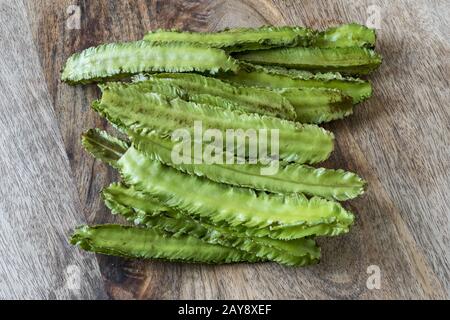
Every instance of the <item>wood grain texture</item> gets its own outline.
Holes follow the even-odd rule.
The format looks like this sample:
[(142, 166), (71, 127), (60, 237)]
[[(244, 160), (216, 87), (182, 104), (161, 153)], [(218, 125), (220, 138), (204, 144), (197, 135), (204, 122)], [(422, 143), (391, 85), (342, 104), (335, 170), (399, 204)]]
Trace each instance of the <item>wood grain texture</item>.
[(0, 271), (0, 299), (51, 299), (106, 298), (99, 268), (96, 261), (83, 252), (71, 250), (67, 238), (73, 226), (84, 222), (77, 193), (70, 175), (69, 164), (39, 62), (38, 56), (32, 41), (27, 21), (25, 8), (20, 1), (1, 1), (0, 2), (0, 55), (2, 59), (0, 66), (0, 142), (1, 146), (0, 159), (0, 246), (1, 250)]
[[(352, 21), (366, 23), (373, 5), (379, 7), (381, 20), (377, 46), (384, 57), (384, 64), (371, 78), (375, 88), (374, 98), (359, 107), (353, 117), (327, 125), (336, 135), (336, 150), (325, 166), (340, 167), (358, 172), (369, 181), (369, 189), (366, 195), (347, 204), (358, 216), (356, 224), (347, 236), (320, 240), (324, 257), (320, 265), (299, 269), (286, 268), (273, 264), (222, 266), (204, 266), (134, 261), (98, 256), (108, 295), (112, 298), (213, 298), (371, 298), (448, 298), (450, 278), (449, 264), (450, 256), (449, 222), (450, 202), (447, 195), (450, 190), (449, 167), (449, 49), (449, 1), (395, 0), (322, 1), (312, 0), (297, 1), (267, 0), (197, 1), (120, 1), (26, 0), (29, 21), (59, 125), (85, 215), (90, 223), (112, 221), (97, 195), (100, 189), (116, 178), (112, 171), (91, 158), (81, 149), (79, 134), (90, 126), (107, 127), (106, 123), (87, 107), (99, 94), (94, 87), (70, 87), (59, 82), (59, 71), (66, 58), (75, 51), (103, 42), (137, 40), (149, 29), (165, 27), (202, 31), (236, 26), (283, 25), (304, 25), (319, 28)], [(81, 8), (81, 30), (70, 30), (66, 27), (67, 7), (73, 3)], [(381, 290), (369, 290), (366, 286), (368, 265), (378, 265), (381, 270)], [(70, 255), (77, 249), (68, 249)]]

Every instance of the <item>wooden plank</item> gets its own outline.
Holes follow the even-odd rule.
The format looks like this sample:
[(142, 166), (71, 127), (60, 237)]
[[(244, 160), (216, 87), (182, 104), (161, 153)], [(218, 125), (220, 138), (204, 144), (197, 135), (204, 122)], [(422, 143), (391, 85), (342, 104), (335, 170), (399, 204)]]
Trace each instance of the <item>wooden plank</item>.
[(0, 141), (1, 145), (0, 164), (1, 187), (0, 192), (0, 245), (1, 249), (0, 272), (0, 298), (5, 299), (50, 299), (101, 298), (105, 297), (100, 271), (96, 261), (84, 253), (71, 249), (67, 241), (70, 230), (83, 222), (76, 190), (72, 181), (68, 162), (36, 51), (32, 41), (27, 21), (25, 8), (20, 1), (2, 1), (0, 3), (0, 55), (4, 61), (0, 65), (0, 109)]
[[(272, 264), (225, 266), (204, 266), (132, 261), (101, 256), (100, 262), (108, 293), (112, 298), (428, 298), (449, 297), (449, 211), (448, 146), (449, 112), (445, 102), (449, 97), (449, 64), (444, 60), (448, 53), (449, 7), (445, 1), (351, 1), (335, 0), (275, 1), (255, 0), (237, 1), (113, 1), (77, 2), (81, 10), (80, 31), (66, 28), (67, 8), (73, 1), (28, 1), (28, 11), (33, 37), (37, 45), (41, 61), (84, 210), (91, 223), (110, 221), (109, 215), (98, 198), (98, 190), (116, 178), (111, 170), (95, 162), (81, 150), (78, 136), (84, 130), (92, 126), (107, 127), (106, 123), (86, 108), (98, 93), (94, 87), (70, 87), (60, 83), (58, 74), (63, 62), (71, 53), (102, 42), (140, 39), (146, 30), (161, 27), (176, 27), (192, 30), (215, 30), (230, 26), (244, 26), (298, 24), (321, 28), (336, 24), (354, 21), (364, 23), (379, 9), (380, 25), (378, 47), (385, 59), (382, 68), (371, 77), (375, 87), (375, 97), (359, 107), (352, 118), (327, 125), (337, 136), (336, 151), (326, 166), (344, 168), (358, 172), (370, 182), (367, 195), (348, 204), (358, 215), (357, 223), (347, 236), (320, 240), (323, 249), (323, 261), (317, 266), (299, 269), (286, 268)], [(382, 277), (380, 290), (369, 290), (366, 286), (369, 265), (379, 265)]]

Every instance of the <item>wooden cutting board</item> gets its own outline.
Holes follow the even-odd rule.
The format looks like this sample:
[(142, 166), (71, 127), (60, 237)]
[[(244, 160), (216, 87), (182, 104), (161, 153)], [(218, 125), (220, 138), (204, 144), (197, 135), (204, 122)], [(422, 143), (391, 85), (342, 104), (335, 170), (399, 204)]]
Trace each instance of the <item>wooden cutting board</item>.
[[(449, 190), (449, 98), (450, 10), (448, 1), (396, 0), (321, 1), (315, 0), (291, 1), (236, 0), (228, 1), (154, 1), (0, 0), (1, 70), (0, 132), (6, 147), (1, 150), (2, 184), (0, 208), (1, 234), (0, 249), (7, 253), (7, 258), (0, 260), (0, 297), (86, 298), (107, 297), (115, 299), (142, 298), (280, 299), (345, 298), (449, 298)], [(73, 226), (86, 221), (91, 224), (117, 221), (101, 203), (99, 190), (118, 178), (113, 170), (91, 158), (80, 146), (80, 133), (91, 127), (108, 128), (108, 124), (89, 108), (90, 102), (99, 96), (95, 86), (71, 87), (60, 82), (59, 72), (63, 63), (73, 52), (104, 42), (138, 40), (147, 30), (159, 28), (179, 28), (198, 31), (217, 30), (226, 27), (272, 25), (302, 25), (320, 28), (347, 22), (367, 23), (379, 27), (377, 47), (384, 57), (383, 66), (371, 76), (375, 90), (373, 98), (358, 107), (352, 117), (325, 126), (336, 134), (336, 150), (325, 166), (356, 171), (368, 181), (370, 187), (364, 196), (345, 205), (357, 214), (356, 224), (348, 235), (320, 240), (323, 258), (319, 265), (303, 268), (289, 268), (273, 264), (212, 266), (136, 261), (83, 253), (64, 242)], [(369, 285), (380, 271), (380, 289)]]

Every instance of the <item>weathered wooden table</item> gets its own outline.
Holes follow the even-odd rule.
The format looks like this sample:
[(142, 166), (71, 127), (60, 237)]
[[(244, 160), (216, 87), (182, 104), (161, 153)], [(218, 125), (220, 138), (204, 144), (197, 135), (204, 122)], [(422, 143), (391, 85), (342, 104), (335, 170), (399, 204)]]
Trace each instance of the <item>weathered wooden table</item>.
[[(155, 1), (0, 0), (0, 253), (0, 298), (349, 298), (449, 298), (449, 219), (450, 207), (449, 150), (450, 120), (449, 107), (450, 9), (448, 1), (397, 0), (321, 1), (316, 0), (288, 1), (239, 0), (226, 1)], [(376, 91), (371, 100), (358, 107), (354, 116), (326, 126), (336, 134), (337, 143), (333, 158), (324, 165), (355, 170), (369, 181), (367, 195), (347, 205), (357, 213), (357, 223), (349, 234), (341, 237), (321, 240), (323, 259), (319, 265), (296, 269), (271, 264), (214, 266), (132, 261), (83, 253), (67, 244), (67, 237), (74, 226), (83, 223), (103, 223), (114, 221), (98, 196), (100, 189), (116, 178), (114, 171), (95, 161), (81, 149), (80, 133), (93, 126), (107, 128), (107, 123), (89, 109), (89, 103), (99, 95), (95, 86), (71, 87), (59, 82), (59, 71), (66, 58), (74, 52), (102, 42), (137, 40), (149, 29), (175, 27), (192, 30), (216, 30), (230, 26), (287, 25), (305, 25), (320, 28), (352, 21), (379, 26), (377, 47), (384, 57), (384, 65), (371, 77)], [(366, 286), (370, 273), (379, 268), (381, 289)]]

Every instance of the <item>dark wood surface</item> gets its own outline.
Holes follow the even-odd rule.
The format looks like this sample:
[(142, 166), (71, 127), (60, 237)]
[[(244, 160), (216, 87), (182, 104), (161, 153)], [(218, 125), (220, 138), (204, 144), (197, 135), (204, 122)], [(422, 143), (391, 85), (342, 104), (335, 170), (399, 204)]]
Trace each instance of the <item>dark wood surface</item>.
[[(86, 298), (109, 296), (116, 299), (141, 298), (370, 298), (449, 298), (449, 190), (449, 92), (449, 1), (364, 0), (244, 1), (86, 1), (64, 0), (12, 1), (0, 0), (2, 58), (7, 66), (2, 68), (0, 93), (8, 98), (2, 105), (0, 129), (11, 150), (20, 143), (25, 150), (32, 150), (35, 140), (49, 135), (54, 140), (43, 140), (57, 151), (41, 146), (32, 159), (51, 181), (62, 183), (45, 193), (34, 193), (35, 189), (13, 189), (19, 204), (29, 203), (25, 192), (33, 192), (36, 198), (59, 202), (61, 210), (39, 217), (39, 225), (19, 218), (31, 209), (26, 207), (18, 213), (16, 224), (39, 239), (53, 232), (59, 236), (57, 241), (50, 237), (48, 250), (54, 255), (80, 260), (94, 268), (94, 272), (81, 270), (82, 281), (90, 287), (80, 294)], [(104, 42), (138, 40), (148, 30), (158, 28), (177, 28), (200, 31), (236, 26), (283, 25), (304, 25), (319, 28), (352, 21), (366, 23), (375, 9), (381, 11), (377, 47), (385, 59), (382, 67), (370, 77), (376, 92), (371, 100), (359, 106), (352, 117), (327, 125), (336, 134), (336, 150), (325, 166), (340, 167), (360, 173), (370, 184), (364, 196), (347, 204), (357, 215), (357, 222), (349, 234), (335, 238), (319, 239), (324, 257), (319, 265), (296, 269), (270, 264), (219, 266), (188, 265), (156, 262), (129, 261), (112, 257), (87, 255), (59, 241), (68, 234), (73, 226), (85, 220), (92, 224), (115, 221), (102, 204), (98, 194), (101, 188), (117, 178), (113, 170), (94, 160), (82, 150), (79, 136), (85, 130), (92, 127), (108, 128), (106, 122), (89, 109), (89, 103), (99, 95), (95, 86), (71, 87), (59, 82), (59, 72), (63, 63), (73, 52)], [(1, 274), (6, 284), (0, 283), (0, 296), (19, 296), (28, 283), (13, 275)], [(68, 263), (49, 259), (46, 266), (36, 271), (43, 278), (44, 290), (51, 291), (53, 280), (44, 276), (46, 267), (54, 274), (61, 274)], [(31, 176), (18, 177), (2, 172), (2, 200), (11, 196), (11, 189), (4, 187), (16, 184), (26, 185)], [(367, 289), (367, 268), (371, 265), (379, 266), (381, 273), (381, 289)], [(80, 29), (69, 29), (67, 24), (69, 5), (80, 7)], [(16, 159), (7, 147), (2, 150), (2, 170), (15, 170), (3, 164)], [(7, 261), (0, 261), (1, 270), (14, 270), (25, 273), (30, 272), (25, 266), (18, 267)], [(45, 110), (52, 133), (47, 133), (36, 113)], [(24, 256), (40, 256), (27, 246), (10, 247)], [(13, 79), (3, 68), (12, 68), (11, 60), (24, 72)], [(14, 213), (15, 207), (3, 205), (1, 206), (2, 222)], [(8, 136), (23, 126), (28, 134), (9, 141)], [(12, 51), (4, 36), (16, 38), (22, 44)], [(27, 292), (27, 298), (44, 296), (36, 286)], [(16, 19), (9, 16), (17, 5), (23, 15)], [(11, 121), (22, 115), (30, 120), (16, 125)], [(58, 158), (61, 163), (50, 167), (48, 157)], [(0, 242), (1, 248), (18, 239), (13, 237)], [(25, 32), (15, 33), (15, 28), (24, 28)], [(24, 100), (34, 94), (36, 101)], [(4, 87), (4, 81), (15, 84)]]

